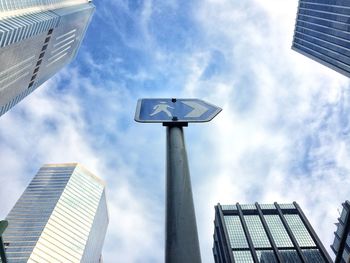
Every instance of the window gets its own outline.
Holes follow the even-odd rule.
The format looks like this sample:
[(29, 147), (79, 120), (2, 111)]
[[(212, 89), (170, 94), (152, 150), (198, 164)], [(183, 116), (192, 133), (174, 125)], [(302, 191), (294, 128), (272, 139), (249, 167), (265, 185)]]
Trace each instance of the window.
[(233, 255), (234, 255), (235, 262), (240, 263), (249, 263), (253, 262), (253, 259), (250, 251), (233, 251)]
[(246, 238), (241, 222), (238, 216), (224, 216), (224, 218), (226, 225), (231, 245), (232, 248), (248, 248), (248, 244)]
[(244, 218), (250, 235), (253, 242), (254, 247), (259, 248), (270, 248), (271, 246), (266, 233), (265, 231), (258, 215), (245, 215)]
[(286, 214), (284, 216), (298, 243), (300, 247), (305, 246), (316, 246), (310, 234), (308, 233), (307, 229), (299, 216), (300, 215), (292, 214)]
[(283, 224), (281, 220), (278, 215), (264, 215), (265, 220), (268, 226), (272, 236), (275, 242), (277, 247), (293, 247), (293, 244), (290, 239), (286, 230), (285, 229)]

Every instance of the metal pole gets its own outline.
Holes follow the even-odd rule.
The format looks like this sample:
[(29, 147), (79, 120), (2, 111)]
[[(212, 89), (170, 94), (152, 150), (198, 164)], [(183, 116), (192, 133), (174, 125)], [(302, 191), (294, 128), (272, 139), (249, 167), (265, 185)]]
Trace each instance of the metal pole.
[(167, 127), (167, 146), (166, 150), (167, 154), (166, 203), (166, 236), (165, 263), (200, 263), (201, 261), (198, 236), (196, 222), (189, 170), (187, 157), (184, 140), (183, 127), (172, 125)]
[(5, 249), (2, 237), (0, 234), (0, 254), (1, 262), (3, 263), (7, 263), (7, 257), (6, 259)]
[(5, 250), (5, 244), (4, 244), (2, 236), (4, 232), (8, 226), (8, 221), (6, 220), (1, 220), (0, 223), (0, 254), (1, 262), (3, 263), (7, 263), (6, 255)]

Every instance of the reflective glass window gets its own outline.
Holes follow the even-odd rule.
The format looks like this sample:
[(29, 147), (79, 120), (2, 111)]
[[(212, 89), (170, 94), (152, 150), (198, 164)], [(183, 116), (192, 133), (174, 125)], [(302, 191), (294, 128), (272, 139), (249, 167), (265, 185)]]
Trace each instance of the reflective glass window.
[(307, 263), (316, 263), (314, 262), (321, 263), (325, 263), (325, 262), (319, 250), (317, 249), (303, 249), (302, 252), (304, 256), (306, 259)]
[(293, 247), (293, 245), (283, 224), (281, 220), (278, 215), (264, 215), (265, 220), (268, 226), (272, 236), (278, 248), (279, 247)]
[(257, 250), (256, 252), (260, 263), (276, 263), (278, 262), (274, 253), (273, 250)]
[(296, 250), (279, 250), (281, 256), (285, 262), (296, 263), (302, 263), (298, 254)]
[(222, 210), (237, 210), (237, 209), (236, 205), (222, 205), (221, 204)]
[(248, 248), (248, 244), (246, 239), (242, 225), (238, 216), (224, 216), (224, 218), (229, 237), (232, 249), (233, 248)]
[(253, 242), (254, 247), (266, 248), (271, 247), (271, 245), (268, 239), (267, 235), (265, 231), (258, 215), (245, 215), (244, 218), (250, 235)]
[(250, 251), (233, 251), (233, 253), (234, 259), (236, 263), (252, 263), (254, 262)]
[(312, 238), (304, 224), (300, 218), (299, 215), (294, 215), (286, 214), (284, 216), (300, 247), (301, 246), (316, 246)]

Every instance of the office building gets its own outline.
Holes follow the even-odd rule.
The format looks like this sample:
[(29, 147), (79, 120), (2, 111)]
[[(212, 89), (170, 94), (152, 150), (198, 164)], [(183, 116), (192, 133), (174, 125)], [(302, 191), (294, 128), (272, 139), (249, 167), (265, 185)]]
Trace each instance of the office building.
[(108, 213), (107, 209), (104, 182), (78, 164), (51, 164), (42, 166), (6, 218), (8, 226), (3, 235), (6, 253), (9, 263), (14, 262), (99, 262), (101, 258), (101, 251), (108, 223)]
[(349, 236), (350, 228), (350, 201), (346, 201), (342, 204), (343, 208), (340, 217), (338, 218), (337, 229), (335, 233), (335, 236), (334, 241), (331, 247), (336, 256), (335, 261), (335, 263), (346, 263), (350, 262), (350, 234)]
[(94, 9), (93, 4), (86, 0), (0, 0), (0, 7), (0, 116), (1, 116), (26, 96), (51, 77), (74, 58), (78, 50), (92, 16)]
[(292, 49), (348, 77), (350, 76), (350, 1), (311, 0), (299, 0), (298, 10), (295, 27)]
[(227, 263), (231, 262), (240, 263), (252, 262), (271, 263), (279, 262), (308, 263), (313, 263), (332, 262), (332, 261), (298, 204), (295, 202), (292, 204), (253, 204), (219, 205), (215, 206), (214, 236), (213, 255), (216, 263)]

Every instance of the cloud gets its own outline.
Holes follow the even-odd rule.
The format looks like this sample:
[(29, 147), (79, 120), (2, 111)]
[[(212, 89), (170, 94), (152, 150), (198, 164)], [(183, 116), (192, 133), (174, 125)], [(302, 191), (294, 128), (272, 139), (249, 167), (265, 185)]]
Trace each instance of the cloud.
[(97, 2), (97, 12), (76, 61), (62, 71), (0, 119), (0, 182), (3, 187), (0, 196), (8, 198), (1, 217), (6, 215), (42, 163), (78, 161), (107, 182), (107, 195), (110, 214), (110, 221), (103, 253), (105, 262), (162, 262), (164, 241), (165, 129), (160, 125), (139, 124), (133, 121), (137, 97), (198, 97), (222, 107), (223, 111), (210, 123), (191, 125), (185, 130), (203, 262), (212, 262), (213, 206), (219, 202), (223, 204), (260, 202), (265, 203), (298, 201), (327, 248), (333, 238), (334, 224), (338, 215), (336, 209), (349, 195), (346, 184), (349, 179), (349, 82), (346, 78), (290, 49), (297, 3), (293, 1), (219, 1), (205, 0), (185, 4), (174, 1), (145, 1)]
[(206, 139), (210, 144), (210, 156), (215, 156), (211, 165), (204, 161), (209, 153), (196, 156), (203, 172), (197, 182), (202, 192), (211, 194), (198, 199), (200, 218), (206, 219), (200, 227), (200, 232), (207, 233), (201, 248), (206, 257), (210, 257), (213, 211), (208, 208), (208, 203), (214, 204), (219, 202), (223, 204), (260, 202), (264, 203), (297, 201), (304, 210), (327, 247), (333, 238), (334, 224), (337, 218), (336, 208), (348, 197), (347, 190), (338, 191), (341, 181), (348, 179), (348, 171), (340, 161), (348, 163), (348, 152), (345, 148), (346, 135), (342, 131), (347, 130), (348, 124), (342, 117), (347, 105), (344, 98), (348, 96), (348, 79), (290, 50), (295, 16), (296, 2), (283, 3), (283, 7), (278, 3), (245, 2), (235, 3), (228, 1), (205, 1), (198, 11), (197, 17), (207, 38), (207, 49), (218, 48), (229, 63), (226, 67), (232, 69), (229, 73), (221, 74), (218, 80), (202, 79), (198, 77), (210, 63), (210, 58), (203, 63), (193, 55), (193, 64), (198, 76), (189, 78), (187, 86), (195, 97), (205, 97), (218, 103), (224, 110), (214, 121)]

